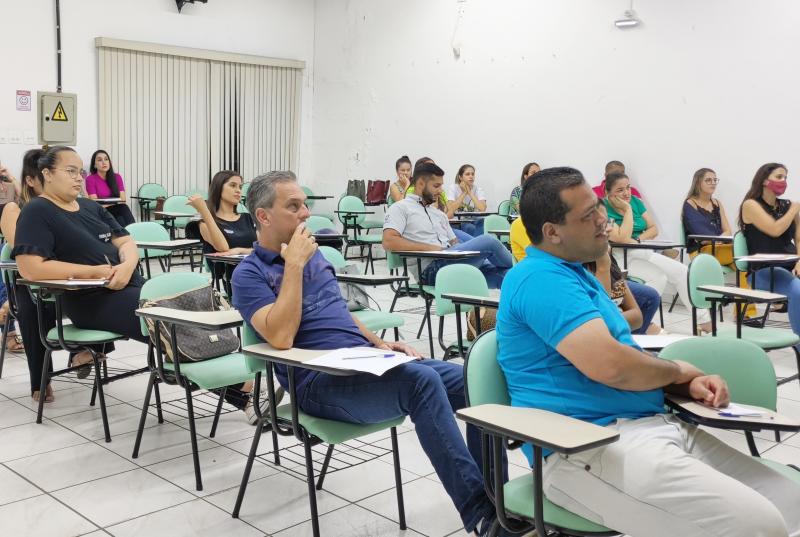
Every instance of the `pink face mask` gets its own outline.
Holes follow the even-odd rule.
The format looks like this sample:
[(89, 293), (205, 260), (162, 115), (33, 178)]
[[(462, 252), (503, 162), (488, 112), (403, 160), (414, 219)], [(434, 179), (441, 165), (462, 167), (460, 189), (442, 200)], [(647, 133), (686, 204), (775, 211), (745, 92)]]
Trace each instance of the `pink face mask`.
[(768, 180), (765, 186), (768, 189), (773, 192), (776, 196), (780, 196), (784, 194), (787, 188), (787, 181), (776, 181)]

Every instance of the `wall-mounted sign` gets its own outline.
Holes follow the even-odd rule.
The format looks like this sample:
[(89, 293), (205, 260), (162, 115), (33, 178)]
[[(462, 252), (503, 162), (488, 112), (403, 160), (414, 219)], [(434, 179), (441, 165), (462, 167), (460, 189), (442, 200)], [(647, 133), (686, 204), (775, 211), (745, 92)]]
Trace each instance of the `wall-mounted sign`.
[(16, 109), (19, 111), (31, 111), (31, 104), (32, 100), (31, 96), (31, 92), (27, 90), (16, 90)]

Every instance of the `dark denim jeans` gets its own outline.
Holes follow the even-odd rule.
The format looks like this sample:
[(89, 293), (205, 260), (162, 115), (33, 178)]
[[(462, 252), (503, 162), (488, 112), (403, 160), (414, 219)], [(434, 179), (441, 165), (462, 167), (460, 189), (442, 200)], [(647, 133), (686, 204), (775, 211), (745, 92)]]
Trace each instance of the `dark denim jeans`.
[(625, 281), (642, 313), (643, 319), (642, 326), (638, 329), (631, 332), (635, 334), (645, 334), (646, 331), (659, 308), (660, 301), (660, 297), (656, 289), (650, 286), (629, 280)]
[(353, 423), (374, 423), (408, 415), (413, 422), (421, 445), (457, 509), (467, 531), (472, 531), (481, 519), (493, 513), (493, 506), (485, 494), (480, 466), (480, 434), (472, 426), (467, 427), (467, 445), (465, 445), (453, 411), (466, 407), (462, 365), (436, 360), (426, 359), (408, 363), (392, 369), (380, 377), (367, 374), (344, 376), (318, 374), (306, 384), (298, 395), (299, 405), (303, 411), (315, 416)]
[[(788, 315), (790, 324), (795, 334), (800, 334), (800, 280), (790, 271), (782, 267), (774, 267), (774, 275), (773, 292), (785, 295), (788, 299)], [(770, 268), (763, 268), (755, 272), (755, 282), (754, 289), (770, 291)], [(752, 283), (753, 277), (751, 276), (747, 279)]]
[(499, 288), (506, 273), (513, 266), (513, 258), (508, 249), (494, 235), (481, 235), (465, 242), (459, 242), (448, 250), (471, 251), (479, 251), (482, 255), (471, 258), (452, 260), (435, 260), (426, 267), (422, 274), (422, 282), (429, 285), (435, 284), (435, 277), (438, 270), (447, 265), (455, 263), (468, 264), (479, 268), (486, 278), (489, 288)]

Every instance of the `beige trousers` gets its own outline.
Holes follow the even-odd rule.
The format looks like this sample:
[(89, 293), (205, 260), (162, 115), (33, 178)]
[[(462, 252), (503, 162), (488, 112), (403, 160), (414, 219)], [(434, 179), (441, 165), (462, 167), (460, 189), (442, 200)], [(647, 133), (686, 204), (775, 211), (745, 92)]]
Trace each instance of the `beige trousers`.
[(634, 537), (800, 537), (800, 485), (749, 456), (738, 451), (704, 431), (685, 424), (673, 416), (664, 414), (635, 420), (619, 420), (609, 427), (619, 430), (620, 439), (613, 444), (570, 456), (552, 454), (544, 464), (544, 490), (549, 500), (588, 519)]

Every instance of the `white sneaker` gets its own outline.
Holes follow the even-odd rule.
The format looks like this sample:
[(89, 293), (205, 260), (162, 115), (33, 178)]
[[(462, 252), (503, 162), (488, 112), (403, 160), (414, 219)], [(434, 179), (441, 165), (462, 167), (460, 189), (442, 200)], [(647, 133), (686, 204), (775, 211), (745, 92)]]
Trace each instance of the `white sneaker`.
[[(255, 425), (258, 419), (253, 402), (254, 391), (253, 391), (249, 400), (244, 409), (244, 412), (247, 420), (250, 425)], [(269, 417), (270, 404), (268, 396), (266, 394), (267, 390), (265, 385), (261, 391), (261, 400), (260, 405), (261, 413), (265, 418)], [(284, 390), (281, 386), (277, 386), (275, 390), (276, 402), (276, 406), (280, 404), (285, 394)]]

